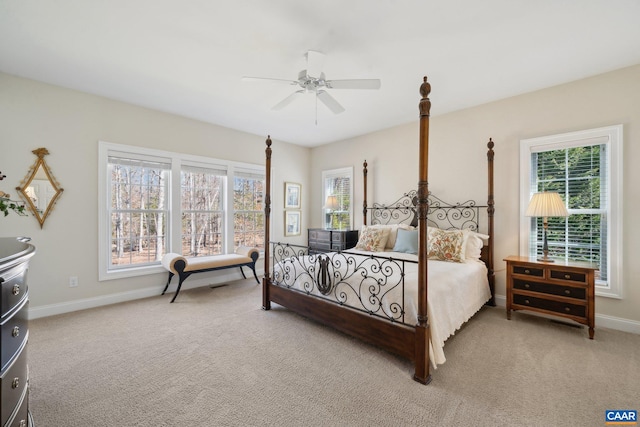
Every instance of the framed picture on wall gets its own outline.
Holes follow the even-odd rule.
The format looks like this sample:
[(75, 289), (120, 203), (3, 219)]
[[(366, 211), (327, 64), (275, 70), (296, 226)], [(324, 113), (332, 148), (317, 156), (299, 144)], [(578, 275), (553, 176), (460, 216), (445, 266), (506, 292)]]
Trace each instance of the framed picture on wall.
[(285, 209), (301, 209), (301, 184), (289, 182), (285, 182)]
[(301, 234), (301, 211), (285, 211), (285, 236), (295, 236)]

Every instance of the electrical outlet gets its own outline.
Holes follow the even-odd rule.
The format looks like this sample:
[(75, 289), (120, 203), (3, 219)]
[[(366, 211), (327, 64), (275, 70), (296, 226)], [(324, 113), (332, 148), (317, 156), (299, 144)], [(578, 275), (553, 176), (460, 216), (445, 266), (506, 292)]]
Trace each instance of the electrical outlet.
[(69, 278), (69, 287), (77, 287), (78, 285), (78, 277), (76, 276), (72, 276), (70, 277)]

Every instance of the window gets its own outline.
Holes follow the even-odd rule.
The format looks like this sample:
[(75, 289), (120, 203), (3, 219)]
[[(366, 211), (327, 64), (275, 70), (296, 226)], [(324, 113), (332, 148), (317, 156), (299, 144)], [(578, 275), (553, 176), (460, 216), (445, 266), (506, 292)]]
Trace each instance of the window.
[(99, 276), (100, 280), (163, 272), (161, 261), (163, 254), (170, 252), (179, 253), (185, 256), (201, 256), (230, 253), (241, 245), (264, 247), (264, 215), (261, 211), (264, 180), (264, 166), (252, 165), (130, 146), (99, 142)]
[[(323, 204), (323, 226), (326, 228), (343, 229), (350, 229), (353, 225), (353, 209), (352, 205), (353, 195), (353, 169), (352, 167), (338, 169), (325, 171), (322, 172), (323, 192), (322, 198)], [(335, 196), (335, 206), (327, 206), (327, 198), (330, 196)]]
[(264, 181), (264, 176), (248, 171), (237, 171), (234, 180), (234, 230), (235, 246), (247, 246), (264, 247), (264, 211), (263, 203)]
[(597, 264), (600, 268), (596, 273), (596, 295), (621, 298), (622, 280), (622, 238), (621, 234), (622, 220), (622, 125), (615, 126), (521, 141), (521, 254), (536, 257), (542, 254), (543, 235), (542, 218), (525, 217), (524, 212), (532, 195), (537, 192), (548, 191), (559, 192), (569, 212), (569, 217), (548, 218), (548, 239), (549, 253), (552, 258), (574, 261), (584, 261)]
[(184, 165), (181, 169), (181, 201), (182, 231), (181, 235), (182, 243), (181, 254), (188, 256), (202, 256), (220, 254), (224, 253), (223, 242), (224, 230), (223, 226), (224, 218), (223, 201), (226, 170), (214, 168), (197, 167)]
[(110, 264), (113, 269), (124, 268), (133, 265), (145, 265), (158, 262), (165, 250), (166, 223), (168, 216), (167, 198), (170, 164), (166, 159), (145, 157), (131, 158), (124, 153), (114, 153), (108, 157), (108, 169), (110, 177), (110, 217), (109, 230), (111, 251)]

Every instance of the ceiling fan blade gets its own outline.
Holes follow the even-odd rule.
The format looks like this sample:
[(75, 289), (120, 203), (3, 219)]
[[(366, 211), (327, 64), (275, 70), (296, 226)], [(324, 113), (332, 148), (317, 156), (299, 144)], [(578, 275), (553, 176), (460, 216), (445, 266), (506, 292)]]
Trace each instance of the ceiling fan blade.
[(307, 61), (307, 75), (313, 77), (317, 78), (321, 77), (322, 72), (325, 60), (325, 55), (319, 52), (310, 50), (306, 53)]
[(381, 86), (381, 81), (378, 79), (343, 79), (341, 80), (327, 80), (326, 84), (328, 88), (337, 89), (379, 89)]
[(270, 78), (259, 77), (243, 76), (241, 81), (249, 81), (247, 82), (256, 81), (268, 81), (272, 82), (285, 83), (293, 85), (297, 85), (298, 81), (282, 79), (278, 79)]
[(305, 93), (304, 92), (303, 90), (299, 90), (295, 92), (294, 92), (285, 98), (273, 107), (272, 106), (272, 110), (279, 110), (289, 105), (295, 99), (301, 94)]
[(329, 93), (323, 90), (319, 90), (317, 93), (317, 98), (334, 113), (337, 114), (344, 112), (345, 110)]

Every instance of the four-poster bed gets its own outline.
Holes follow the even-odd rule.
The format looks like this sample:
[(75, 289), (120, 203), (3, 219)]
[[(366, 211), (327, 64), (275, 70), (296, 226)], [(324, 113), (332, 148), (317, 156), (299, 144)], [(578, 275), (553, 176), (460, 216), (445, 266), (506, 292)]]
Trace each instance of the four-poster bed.
[[(444, 362), (442, 347), (446, 339), (487, 302), (494, 306), (493, 237), (493, 141), (488, 142), (488, 197), (486, 206), (479, 206), (473, 201), (449, 204), (430, 194), (427, 185), (430, 100), (430, 85), (425, 77), (420, 89), (420, 109), (419, 176), (418, 189), (408, 192), (391, 205), (367, 204), (367, 163), (363, 168), (364, 183), (363, 224), (362, 241), (365, 234), (374, 239), (349, 251), (309, 255), (307, 248), (270, 242), (271, 138), (266, 141), (265, 245), (265, 275), (263, 281), (263, 309), (269, 310), (273, 302), (314, 320), (414, 361), (414, 380), (427, 385), (431, 380), (429, 365)], [(486, 208), (488, 225), (485, 235), (478, 233), (480, 208)], [(435, 297), (435, 304), (428, 296), (428, 284)], [(367, 212), (371, 217), (371, 225), (367, 227)], [(454, 304), (437, 301), (456, 299)], [(441, 260), (429, 263), (428, 258)], [(459, 258), (450, 259), (451, 253)], [(412, 248), (411, 239), (416, 239)]]

